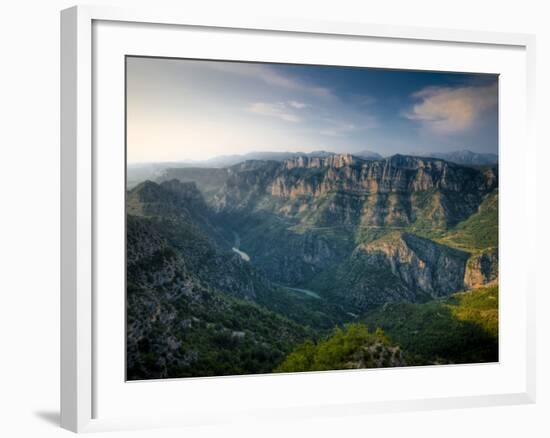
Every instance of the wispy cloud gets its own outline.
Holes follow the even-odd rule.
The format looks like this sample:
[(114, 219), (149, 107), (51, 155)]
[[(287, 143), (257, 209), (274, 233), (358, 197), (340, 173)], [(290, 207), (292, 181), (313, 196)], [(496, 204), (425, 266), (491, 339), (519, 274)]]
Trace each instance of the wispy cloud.
[(294, 108), (299, 109), (303, 109), (310, 106), (310, 105), (307, 104), (302, 102), (294, 101), (289, 101), (288, 104), (289, 105)]
[(256, 114), (272, 117), (288, 122), (297, 123), (301, 121), (301, 117), (298, 116), (290, 109), (295, 106), (290, 103), (280, 102), (271, 103), (261, 102), (257, 102), (250, 105), (249, 110), (250, 111)]
[(297, 92), (305, 93), (320, 98), (330, 98), (335, 97), (329, 88), (313, 85), (292, 76), (283, 74), (272, 67), (260, 64), (211, 62), (207, 65), (212, 69), (223, 72), (242, 76), (261, 81), (268, 85), (277, 87)]
[(411, 120), (417, 120), (436, 133), (451, 133), (464, 131), (472, 127), (481, 114), (487, 110), (497, 105), (498, 93), (496, 84), (488, 86), (472, 86), (452, 88), (448, 87), (427, 87), (413, 94), (413, 98), (419, 100), (404, 116)]

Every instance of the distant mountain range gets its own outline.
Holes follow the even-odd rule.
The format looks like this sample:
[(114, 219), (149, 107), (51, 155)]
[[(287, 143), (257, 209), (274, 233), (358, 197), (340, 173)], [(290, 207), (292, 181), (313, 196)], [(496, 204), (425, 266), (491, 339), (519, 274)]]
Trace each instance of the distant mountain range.
[[(223, 155), (200, 161), (192, 161), (179, 163), (178, 167), (215, 167), (213, 168), (228, 167), (246, 161), (254, 160), (273, 161), (282, 161), (301, 156), (322, 158), (336, 155), (336, 153), (322, 150), (308, 152), (292, 152), (286, 151), (282, 152), (272, 151), (255, 151), (244, 154)], [(358, 152), (353, 152), (353, 155), (366, 159), (382, 159), (383, 156), (373, 151), (365, 150)]]
[(417, 153), (412, 155), (426, 157), (437, 158), (463, 165), (472, 165), (476, 166), (493, 165), (498, 164), (498, 155), (491, 153), (478, 153), (467, 150), (457, 150), (459, 151), (445, 152), (447, 153), (439, 152), (435, 152)]
[[(155, 180), (166, 174), (166, 170), (182, 168), (228, 168), (240, 163), (253, 160), (266, 161), (276, 161), (280, 162), (298, 157), (315, 158), (325, 158), (339, 154), (329, 151), (320, 150), (309, 152), (292, 152), (260, 151), (243, 154), (223, 155), (200, 161), (162, 162), (135, 164), (129, 164), (127, 168), (127, 187), (133, 187), (143, 180)], [(436, 158), (467, 166), (492, 166), (498, 164), (498, 155), (489, 153), (479, 153), (468, 150), (460, 150), (449, 152), (426, 152), (410, 154), (417, 157)], [(356, 152), (350, 152), (354, 156), (366, 160), (381, 160), (387, 158), (376, 152), (367, 150)]]

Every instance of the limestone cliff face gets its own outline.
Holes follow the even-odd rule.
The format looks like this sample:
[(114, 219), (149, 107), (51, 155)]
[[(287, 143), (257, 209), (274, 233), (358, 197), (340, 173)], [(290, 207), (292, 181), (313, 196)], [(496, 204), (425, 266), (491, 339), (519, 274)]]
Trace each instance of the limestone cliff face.
[(436, 243), (408, 233), (392, 233), (383, 238), (358, 247), (357, 251), (362, 251), (368, 254), (370, 263), (389, 266), (393, 274), (397, 277), (412, 290), (419, 290), (432, 297), (444, 296), (464, 288), (464, 278), (468, 254)]
[(283, 166), (285, 169), (306, 168), (342, 168), (364, 160), (362, 160), (349, 154), (336, 154), (331, 156), (321, 157), (299, 156), (284, 161)]
[(308, 288), (319, 292), (328, 299), (341, 304), (351, 305), (358, 313), (389, 302), (416, 302), (432, 298), (439, 298), (464, 289), (464, 275), (469, 254), (408, 233), (400, 232), (391, 232), (376, 240), (356, 246), (350, 256), (333, 269), (323, 272), (307, 284)]
[[(460, 166), (440, 160), (397, 155), (381, 160), (365, 160), (347, 154), (322, 158), (299, 157), (283, 162), (281, 170), (270, 186), (272, 195), (290, 198), (306, 194), (317, 195), (333, 190), (345, 190), (363, 194), (401, 192), (415, 192), (439, 189), (455, 192), (487, 190), (495, 186), (496, 179), (493, 171), (480, 171)], [(313, 169), (318, 171), (299, 174), (300, 169)]]
[(498, 280), (498, 249), (491, 249), (478, 254), (473, 255), (467, 262), (464, 280), (466, 287), (473, 288), (481, 286)]
[(232, 168), (229, 176), (223, 187), (212, 200), (217, 210), (248, 211), (259, 210), (298, 219), (305, 224), (324, 226), (339, 224), (378, 226), (386, 225), (401, 226), (423, 221), (443, 227), (463, 220), (475, 212), (484, 196), (498, 185), (495, 169), (480, 170), (435, 159), (396, 155), (386, 159), (367, 160), (348, 154), (323, 157), (300, 156), (281, 162), (246, 162)]

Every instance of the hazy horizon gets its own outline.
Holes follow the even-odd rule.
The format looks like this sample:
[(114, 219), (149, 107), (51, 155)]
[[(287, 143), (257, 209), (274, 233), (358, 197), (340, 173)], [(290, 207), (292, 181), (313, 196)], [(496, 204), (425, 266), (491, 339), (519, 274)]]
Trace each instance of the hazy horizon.
[(132, 57), (127, 57), (127, 161), (132, 165), (167, 162), (198, 162), (225, 155), (241, 155), (253, 152), (309, 152), (322, 150), (337, 153), (355, 153), (367, 150), (386, 156), (396, 154), (444, 153), (459, 150), (468, 150), (479, 153), (498, 153), (498, 76), (485, 74), (447, 73), (359, 68)]
[[(298, 150), (296, 151), (287, 151), (289, 150), (275, 151), (271, 150), (261, 151), (251, 150), (251, 151), (238, 154), (227, 154), (217, 155), (203, 159), (193, 160), (190, 159), (186, 160), (143, 161), (139, 162), (132, 162), (128, 161), (126, 165), (133, 166), (137, 166), (157, 164), (190, 164), (195, 163), (199, 164), (207, 162), (211, 160), (221, 159), (226, 157), (241, 156), (245, 156), (251, 154), (273, 153), (304, 154), (310, 154), (314, 152), (324, 152), (338, 154), (349, 154), (353, 155), (363, 152), (376, 152), (366, 149), (365, 150), (352, 152), (344, 151), (337, 152), (325, 150), (316, 150), (308, 152)], [(394, 152), (389, 154), (380, 154), (384, 159), (395, 155), (408, 155), (422, 157), (422, 156), (429, 157), (433, 154), (439, 153), (439, 151), (421, 151), (419, 152), (412, 152), (408, 154), (398, 152)], [(495, 152), (478, 152), (466, 149), (449, 151), (447, 153), (468, 151), (474, 153), (499, 155)]]

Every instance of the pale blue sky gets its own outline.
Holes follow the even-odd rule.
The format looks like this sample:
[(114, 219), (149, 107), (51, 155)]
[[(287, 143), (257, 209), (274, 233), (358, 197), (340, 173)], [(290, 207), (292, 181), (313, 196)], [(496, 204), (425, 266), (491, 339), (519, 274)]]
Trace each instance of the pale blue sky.
[(498, 76), (336, 67), (249, 63), (129, 57), (127, 61), (127, 148), (129, 163), (165, 161), (200, 160), (219, 155), (240, 154), (253, 151), (298, 151), (327, 150), (337, 152), (353, 152), (367, 149), (386, 155), (399, 153), (443, 152), (460, 149), (498, 153)]

